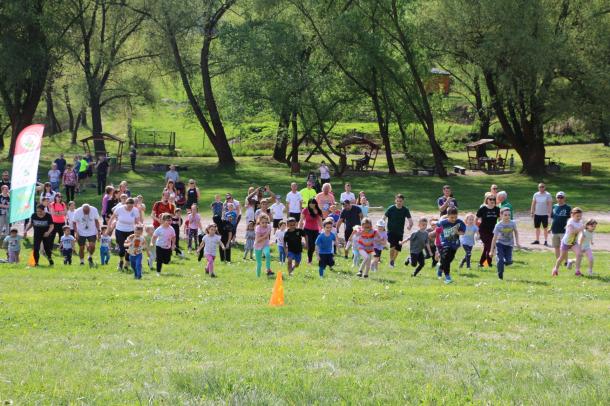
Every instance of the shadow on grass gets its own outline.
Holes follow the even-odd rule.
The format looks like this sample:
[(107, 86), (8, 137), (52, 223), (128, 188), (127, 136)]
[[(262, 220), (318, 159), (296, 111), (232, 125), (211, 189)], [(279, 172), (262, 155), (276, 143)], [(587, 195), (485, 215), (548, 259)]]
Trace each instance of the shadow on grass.
[(512, 282), (524, 284), (528, 284), (540, 286), (548, 286), (549, 284), (549, 282), (543, 281), (537, 281), (518, 279), (516, 279), (512, 281)]
[(161, 272), (161, 276), (168, 277), (173, 277), (182, 278), (185, 276), (182, 274), (170, 272), (166, 273), (167, 272), (163, 272), (162, 274)]
[(589, 276), (585, 276), (585, 278), (593, 280), (596, 280), (607, 283), (610, 283), (610, 277), (606, 276), (596, 275), (587, 275)]
[(399, 281), (390, 279), (382, 278), (372, 278), (371, 281), (379, 283), (388, 284), (395, 284)]

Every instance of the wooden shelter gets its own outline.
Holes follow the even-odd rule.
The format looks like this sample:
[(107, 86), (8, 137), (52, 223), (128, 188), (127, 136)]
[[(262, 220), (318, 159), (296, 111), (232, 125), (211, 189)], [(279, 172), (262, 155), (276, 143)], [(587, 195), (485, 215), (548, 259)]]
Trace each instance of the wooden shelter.
[(361, 158), (351, 160), (351, 169), (357, 171), (373, 171), (378, 153), (381, 147), (376, 143), (365, 136), (365, 134), (354, 131), (351, 135), (347, 136), (337, 147), (342, 150), (343, 154), (347, 157), (347, 148), (355, 145), (364, 147), (364, 156)]
[[(482, 139), (477, 141), (467, 144), (466, 148), (468, 156), (468, 161), (469, 169), (474, 170), (485, 170), (489, 172), (501, 172), (505, 170), (508, 156), (508, 148), (499, 144), (493, 139)], [(483, 147), (486, 151), (488, 146), (495, 146), (495, 156), (479, 156), (478, 151)]]
[(91, 154), (95, 157), (102, 155), (106, 155), (108, 151), (95, 151), (92, 153), (90, 142), (94, 145), (94, 140), (98, 139), (102, 139), (103, 141), (116, 142), (117, 144), (117, 151), (116, 158), (110, 157), (109, 160), (111, 165), (120, 168), (122, 161), (123, 148), (125, 141), (117, 136), (107, 133), (102, 133), (99, 137), (93, 136), (94, 135), (81, 139), (83, 147), (86, 152)]

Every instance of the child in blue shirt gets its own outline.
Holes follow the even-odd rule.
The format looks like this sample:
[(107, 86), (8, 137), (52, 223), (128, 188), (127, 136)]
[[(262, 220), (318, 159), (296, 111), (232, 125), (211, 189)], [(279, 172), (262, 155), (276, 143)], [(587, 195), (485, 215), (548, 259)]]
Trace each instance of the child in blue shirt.
[(440, 261), (440, 270), (445, 274), (445, 283), (448, 284), (453, 282), (450, 275), (450, 266), (460, 245), (460, 241), (459, 237), (464, 234), (466, 230), (466, 226), (464, 222), (458, 218), (458, 210), (454, 206), (447, 209), (447, 217), (439, 222), (437, 226), (440, 230), (440, 240), (441, 244)]
[(465, 218), (466, 229), (464, 234), (460, 236), (460, 242), (465, 252), (465, 256), (462, 260), (459, 267), (462, 268), (466, 264), (467, 269), (471, 269), (471, 256), (472, 250), (475, 244), (475, 236), (478, 232), (479, 228), (475, 223), (476, 219), (475, 215), (472, 213), (468, 213)]
[(335, 265), (333, 252), (334, 252), (333, 246), (337, 244), (337, 238), (336, 234), (332, 232), (333, 223), (332, 219), (328, 219), (323, 222), (323, 232), (318, 235), (315, 242), (317, 252), (319, 260), (319, 276), (324, 277), (324, 271), (327, 266), (332, 267)]

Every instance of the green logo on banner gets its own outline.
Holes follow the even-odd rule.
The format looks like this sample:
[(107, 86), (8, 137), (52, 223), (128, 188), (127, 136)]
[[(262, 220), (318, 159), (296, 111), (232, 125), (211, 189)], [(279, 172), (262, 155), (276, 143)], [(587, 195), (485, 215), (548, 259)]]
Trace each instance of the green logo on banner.
[(11, 190), (10, 195), (9, 222), (13, 223), (30, 217), (34, 211), (35, 191), (35, 184), (16, 189)]

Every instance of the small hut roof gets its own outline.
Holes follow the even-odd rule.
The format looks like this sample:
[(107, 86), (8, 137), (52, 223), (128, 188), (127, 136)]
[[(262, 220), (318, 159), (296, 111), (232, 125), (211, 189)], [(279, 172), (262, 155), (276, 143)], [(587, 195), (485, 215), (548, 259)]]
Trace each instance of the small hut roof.
[(495, 143), (495, 140), (493, 139), (482, 139), (475, 141), (468, 144), (467, 145), (468, 148), (475, 148), (486, 144)]
[(102, 133), (101, 132), (100, 137), (92, 135), (88, 137), (84, 138), (80, 140), (82, 143), (86, 143), (88, 141), (94, 140), (100, 138), (104, 140), (110, 140), (115, 141), (120, 143), (124, 143), (126, 141), (114, 135), (107, 133)]
[(366, 138), (365, 134), (355, 132), (350, 135), (344, 138), (340, 144), (338, 144), (338, 148), (345, 148), (351, 145), (367, 145), (374, 149), (380, 149), (381, 147), (376, 143), (370, 139)]

